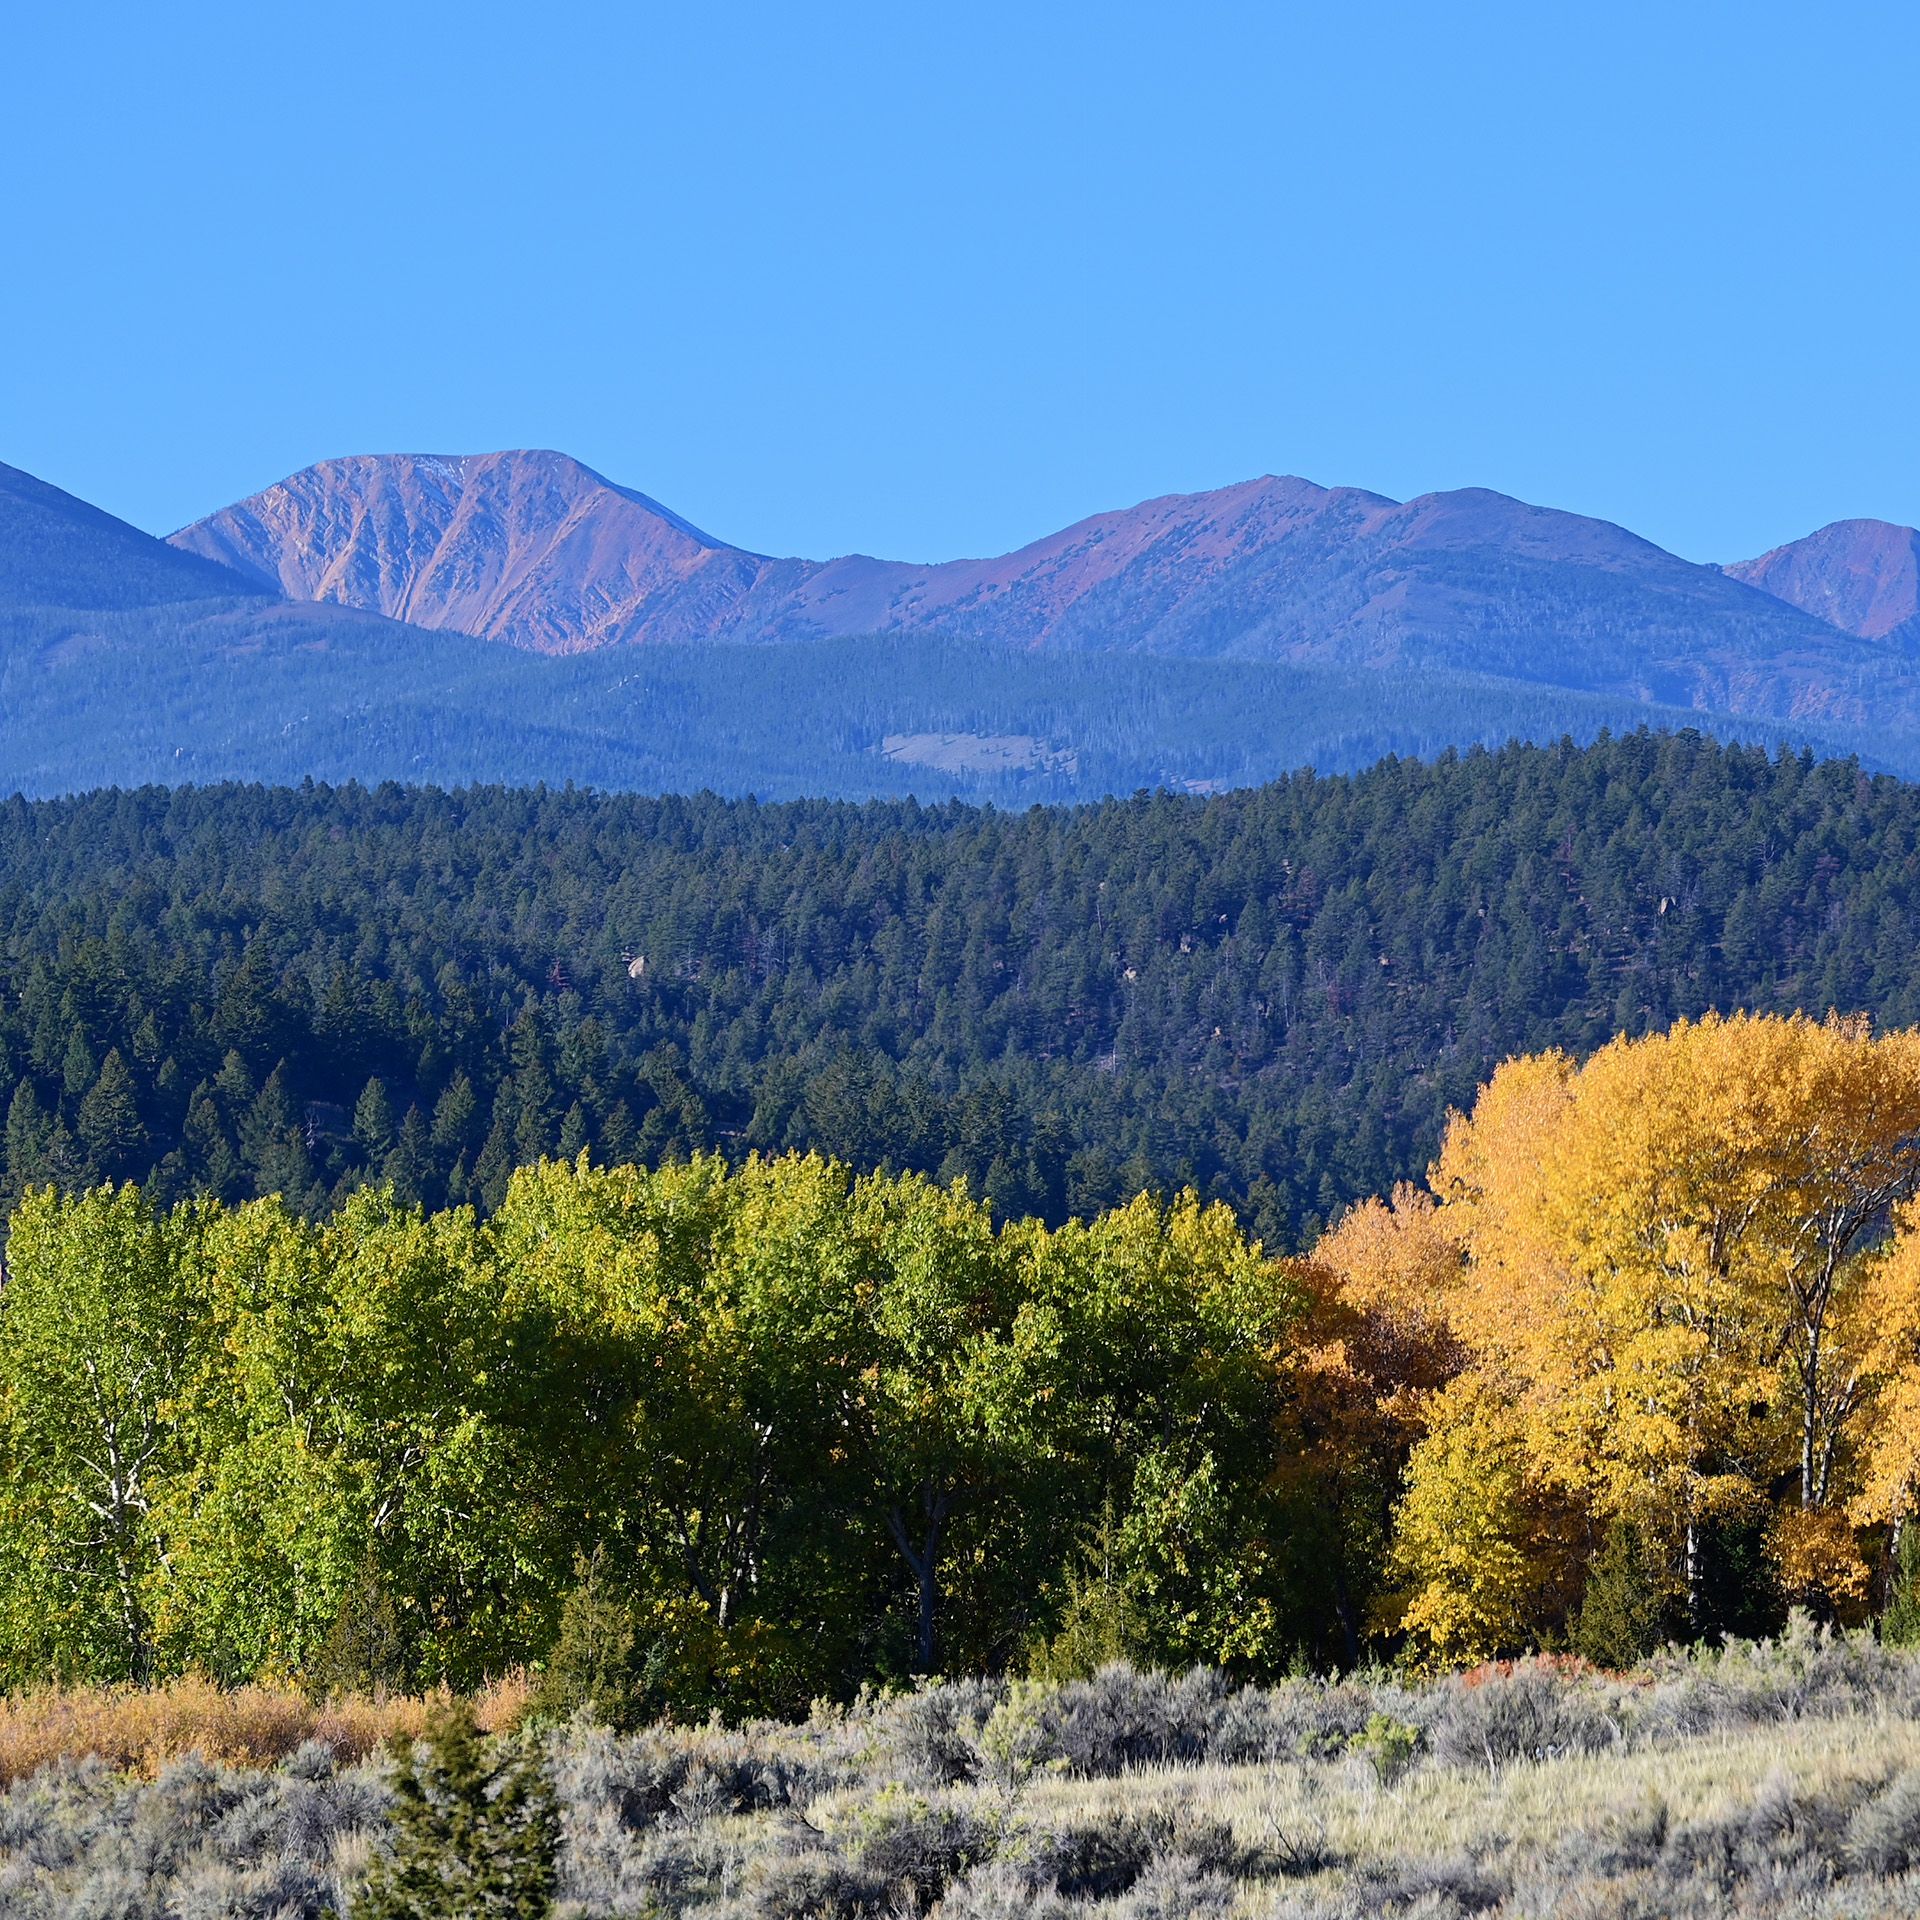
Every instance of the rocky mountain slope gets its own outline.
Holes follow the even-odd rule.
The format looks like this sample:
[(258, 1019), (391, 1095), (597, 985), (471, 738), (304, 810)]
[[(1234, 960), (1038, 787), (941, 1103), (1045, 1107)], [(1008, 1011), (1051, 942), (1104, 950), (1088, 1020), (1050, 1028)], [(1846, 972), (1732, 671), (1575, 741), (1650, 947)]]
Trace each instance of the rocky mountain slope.
[(625, 643), (768, 642), (869, 633), (928, 633), (1050, 651), (1114, 651), (1311, 664), (1403, 675), (1461, 671), (1767, 718), (1865, 720), (1885, 691), (1882, 637), (1844, 631), (1763, 584), (1685, 561), (1614, 525), (1472, 488), (1398, 503), (1374, 493), (1273, 476), (1094, 516), (1005, 556), (920, 566), (855, 555), (827, 561), (765, 557), (725, 543), (561, 454), (537, 451), (471, 456), (369, 456), (324, 462), (173, 535), (177, 549), (227, 565), (262, 587), (555, 654)]
[(711, 539), (643, 495), (615, 486), (562, 454), (513, 452), (473, 457), (359, 457), (323, 462), (172, 536), (173, 547), (223, 563), (265, 588), (293, 598), (355, 606), (430, 629), (448, 629), (548, 653), (576, 652), (622, 639), (706, 637), (719, 614), (753, 586), (769, 563)]
[(1908, 653), (1920, 654), (1920, 530), (1871, 519), (1837, 521), (1806, 537), (1725, 569), (1730, 576), (1763, 590), (1848, 633), (1892, 645)]

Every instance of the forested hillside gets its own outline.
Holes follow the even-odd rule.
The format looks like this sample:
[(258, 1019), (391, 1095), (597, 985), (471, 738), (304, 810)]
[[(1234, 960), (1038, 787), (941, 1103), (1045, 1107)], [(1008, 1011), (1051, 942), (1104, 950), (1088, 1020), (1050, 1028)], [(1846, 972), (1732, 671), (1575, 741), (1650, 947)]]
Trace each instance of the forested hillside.
[(0, 760), (8, 786), (39, 797), (110, 785), (222, 781), (576, 784), (647, 793), (711, 791), (762, 798), (954, 798), (1004, 805), (1087, 801), (1144, 787), (1202, 790), (1257, 784), (1303, 767), (1356, 771), (1391, 753), (1429, 757), (1447, 748), (1598, 736), (1603, 729), (1696, 727), (1724, 739), (1867, 754), (1872, 765), (1910, 775), (1920, 770), (1913, 736), (1888, 728), (1751, 720), (1486, 676), (1435, 673), (1401, 681), (1363, 670), (1271, 663), (1064, 655), (912, 637), (798, 642), (780, 648), (695, 644), (546, 660), (451, 633), (427, 633), (349, 609), (257, 599), (102, 613), (0, 610)]
[(1184, 1183), (1231, 1202), (1271, 1245), (1299, 1244), (1352, 1200), (1425, 1168), (1445, 1118), (1507, 1054), (1554, 1045), (1580, 1050), (1711, 1008), (1866, 1010), (1887, 1023), (1920, 1020), (1920, 790), (1837, 763), (1644, 733), (1593, 745), (1478, 752), (1200, 799), (1159, 795), (1052, 811), (638, 798), (569, 791), (209, 788), (0, 805), (0, 1083), (8, 1202), (36, 1181), (155, 1180), (162, 1196), (281, 1194), (314, 1215), (371, 1180), (432, 1205), (499, 1202), (515, 1164), (589, 1147), (601, 1161), (793, 1146), (972, 1182), (1002, 1214), (1062, 1219)]

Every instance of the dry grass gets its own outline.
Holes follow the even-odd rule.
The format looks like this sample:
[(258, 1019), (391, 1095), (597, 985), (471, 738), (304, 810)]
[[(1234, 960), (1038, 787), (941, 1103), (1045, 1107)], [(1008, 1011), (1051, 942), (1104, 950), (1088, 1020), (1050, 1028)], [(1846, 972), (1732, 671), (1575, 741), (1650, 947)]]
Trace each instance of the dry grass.
[[(320, 1703), (294, 1689), (260, 1685), (224, 1690), (201, 1678), (184, 1678), (146, 1689), (115, 1687), (44, 1688), (0, 1700), (0, 1787), (60, 1760), (97, 1756), (114, 1769), (154, 1776), (170, 1761), (193, 1752), (218, 1765), (275, 1765), (311, 1739), (323, 1742), (345, 1761), (363, 1758), (378, 1748), (420, 1735), (434, 1703), (432, 1696), (342, 1697)], [(490, 1684), (475, 1699), (478, 1720), (488, 1731), (510, 1731), (527, 1713), (531, 1686), (518, 1674)]]

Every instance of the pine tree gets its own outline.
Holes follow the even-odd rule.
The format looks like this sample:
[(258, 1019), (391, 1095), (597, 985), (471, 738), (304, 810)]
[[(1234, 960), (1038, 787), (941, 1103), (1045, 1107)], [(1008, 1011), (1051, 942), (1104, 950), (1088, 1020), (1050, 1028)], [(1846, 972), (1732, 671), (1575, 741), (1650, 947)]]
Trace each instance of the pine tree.
[(285, 1062), (276, 1067), (249, 1107), (241, 1128), (242, 1146), (249, 1163), (257, 1168), (275, 1156), (297, 1125), (297, 1114), (287, 1086)]
[(14, 1200), (29, 1187), (48, 1178), (47, 1153), (53, 1122), (43, 1111), (31, 1080), (23, 1078), (15, 1089), (8, 1110), (5, 1133), (5, 1194), (8, 1201)]
[(494, 1122), (484, 1146), (474, 1165), (471, 1181), (480, 1205), (489, 1210), (497, 1208), (503, 1199), (515, 1165), (512, 1136), (508, 1128), (506, 1104), (503, 1099), (496, 1107)]
[(477, 1102), (472, 1082), (464, 1072), (457, 1072), (435, 1105), (432, 1129), (432, 1145), (442, 1152), (463, 1150), (470, 1142), (477, 1108)]
[(1080, 1564), (1067, 1570), (1066, 1600), (1057, 1634), (1034, 1649), (1029, 1660), (1030, 1677), (1055, 1683), (1087, 1678), (1116, 1661), (1139, 1659), (1146, 1650), (1146, 1632), (1130, 1579), (1121, 1565), (1120, 1531), (1111, 1496), (1103, 1505), (1101, 1519), (1088, 1541)]
[(306, 1136), (287, 1086), (284, 1065), (275, 1067), (250, 1109), (242, 1133), (243, 1150), (259, 1195), (280, 1194), (298, 1211), (314, 1203), (315, 1174)]
[(383, 1177), (393, 1186), (397, 1198), (405, 1205), (423, 1205), (427, 1203), (432, 1170), (429, 1127), (417, 1104), (410, 1105), (398, 1133), (395, 1143), (384, 1164)]
[(1620, 1670), (1635, 1666), (1659, 1646), (1663, 1621), (1663, 1592), (1656, 1558), (1641, 1529), (1627, 1522), (1610, 1527), (1591, 1568), (1571, 1637), (1573, 1650), (1600, 1668)]
[(557, 1880), (558, 1822), (554, 1799), (535, 1751), (491, 1752), (468, 1703), (455, 1700), (438, 1711), (421, 1746), (401, 1758), (394, 1784), (392, 1853), (376, 1865), (351, 1909), (351, 1920), (540, 1920), (552, 1913)]
[(616, 1103), (600, 1129), (600, 1147), (596, 1158), (600, 1164), (611, 1166), (630, 1164), (634, 1158), (635, 1132), (630, 1111), (623, 1099)]
[(62, 1078), (67, 1098), (77, 1101), (82, 1098), (95, 1082), (98, 1070), (96, 1060), (82, 1029), (75, 1025), (70, 1032), (62, 1062)]
[(225, 1055), (214, 1085), (229, 1120), (237, 1123), (250, 1111), (257, 1094), (255, 1082), (243, 1058), (237, 1051), (229, 1050)]
[(144, 1015), (135, 1029), (131, 1043), (135, 1057), (147, 1071), (153, 1071), (163, 1055), (165, 1044), (153, 1012), (149, 1010)]
[(131, 1170), (133, 1160), (148, 1139), (140, 1116), (132, 1078), (117, 1047), (108, 1053), (95, 1083), (81, 1103), (77, 1118), (79, 1137), (103, 1175), (115, 1178)]
[(187, 1164), (202, 1190), (226, 1201), (237, 1197), (243, 1172), (212, 1096), (203, 1082), (190, 1101), (183, 1132)]
[(354, 1137), (371, 1164), (377, 1167), (382, 1164), (394, 1145), (394, 1115), (384, 1082), (376, 1076), (369, 1079), (356, 1104), (352, 1124)]
[(1881, 1637), (1887, 1644), (1902, 1647), (1920, 1647), (1920, 1525), (1909, 1519), (1900, 1529), (1889, 1599), (1881, 1621)]
[(370, 1553), (351, 1580), (328, 1632), (308, 1667), (308, 1681), (320, 1697), (351, 1693), (379, 1695), (405, 1684), (407, 1677), (406, 1651), (394, 1606)]
[(584, 1711), (614, 1730), (627, 1730), (640, 1720), (644, 1677), (636, 1657), (637, 1631), (633, 1605), (617, 1590), (606, 1569), (603, 1552), (597, 1547), (591, 1557), (576, 1558), (574, 1585), (563, 1604), (555, 1643), (548, 1655), (533, 1699), (536, 1709), (559, 1719)]

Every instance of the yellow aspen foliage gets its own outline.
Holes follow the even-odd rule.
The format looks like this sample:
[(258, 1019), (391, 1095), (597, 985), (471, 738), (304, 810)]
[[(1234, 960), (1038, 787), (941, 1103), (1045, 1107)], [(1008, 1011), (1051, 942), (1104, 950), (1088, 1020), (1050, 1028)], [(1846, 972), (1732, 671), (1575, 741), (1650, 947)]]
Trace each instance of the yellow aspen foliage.
[(1920, 1509), (1920, 1202), (1909, 1202), (1895, 1215), (1895, 1231), (1884, 1256), (1870, 1271), (1859, 1301), (1855, 1342), (1861, 1353), (1869, 1413), (1859, 1445), (1859, 1485), (1849, 1509), (1857, 1524), (1901, 1524)]
[[(1345, 1549), (1354, 1564), (1377, 1565), (1384, 1550), (1393, 1504), (1409, 1450), (1426, 1430), (1426, 1410), (1434, 1394), (1461, 1370), (1464, 1355), (1448, 1321), (1448, 1304), (1463, 1271), (1459, 1245), (1440, 1226), (1439, 1210), (1430, 1196), (1402, 1183), (1387, 1204), (1373, 1199), (1351, 1209), (1297, 1270), (1306, 1310), (1279, 1364), (1286, 1383), (1285, 1413), (1279, 1429), (1275, 1479), (1304, 1504), (1341, 1517)], [(1351, 1618), (1351, 1650), (1357, 1654), (1360, 1621)]]
[[(1449, 1319), (1463, 1269), (1459, 1241), (1443, 1228), (1440, 1210), (1430, 1195), (1402, 1182), (1386, 1204), (1373, 1198), (1353, 1208), (1315, 1245), (1309, 1261), (1319, 1275), (1320, 1304), (1308, 1328), (1340, 1339), (1364, 1357), (1363, 1369), (1378, 1390), (1410, 1403), (1447, 1382), (1462, 1366), (1462, 1351)], [(1341, 1308), (1350, 1318), (1338, 1325)]]
[[(1860, 1463), (1874, 1495), (1855, 1517), (1887, 1518), (1920, 1481), (1920, 1446), (1885, 1437), (1888, 1413), (1920, 1410), (1920, 1338), (1889, 1344), (1889, 1329), (1920, 1327), (1920, 1255), (1882, 1257), (1875, 1244), (1888, 1214), (1920, 1186), (1920, 1034), (1873, 1035), (1864, 1021), (1736, 1015), (1681, 1022), (1666, 1033), (1612, 1042), (1579, 1068), (1557, 1053), (1507, 1062), (1466, 1116), (1454, 1116), (1432, 1173), (1441, 1227), (1463, 1247), (1466, 1271), (1449, 1293), (1448, 1318), (1470, 1358), (1510, 1396), (1526, 1485), (1572, 1499), (1596, 1521), (1629, 1521), (1668, 1543), (1678, 1581), (1691, 1580), (1697, 1536), (1704, 1523), (1766, 1511), (1783, 1489), (1812, 1518), (1774, 1525), (1775, 1556), (1788, 1587), (1843, 1612), (1856, 1605), (1865, 1573), (1839, 1510)], [(1437, 1424), (1429, 1446), (1450, 1445)]]
[(1833, 1508), (1793, 1508), (1777, 1515), (1768, 1535), (1768, 1548), (1783, 1594), (1794, 1604), (1814, 1607), (1845, 1624), (1858, 1624), (1866, 1615), (1871, 1585), (1871, 1572), (1845, 1516)]
[(1535, 1645), (1563, 1603), (1569, 1556), (1563, 1517), (1529, 1480), (1526, 1433), (1518, 1411), (1484, 1374), (1468, 1373), (1441, 1391), (1430, 1408), (1431, 1428), (1410, 1455), (1388, 1569), (1394, 1594), (1381, 1624), (1406, 1633), (1417, 1665), (1426, 1668), (1466, 1667)]

